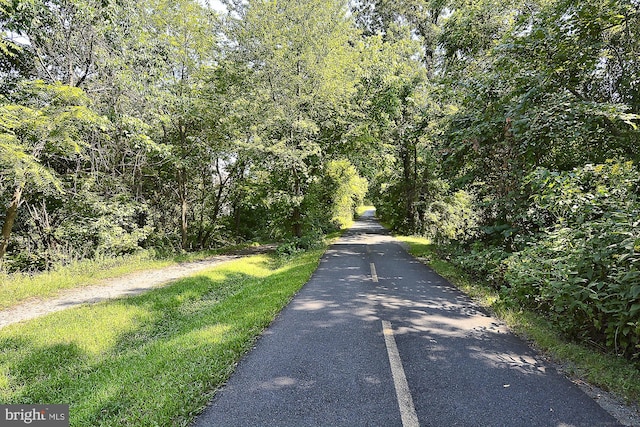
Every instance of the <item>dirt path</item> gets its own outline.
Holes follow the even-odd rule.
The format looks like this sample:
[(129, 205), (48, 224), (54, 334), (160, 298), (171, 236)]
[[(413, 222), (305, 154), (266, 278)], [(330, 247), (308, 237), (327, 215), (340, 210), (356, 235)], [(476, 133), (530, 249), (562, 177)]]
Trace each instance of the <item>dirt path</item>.
[(136, 295), (171, 282), (177, 279), (196, 274), (198, 272), (223, 263), (242, 257), (245, 253), (217, 256), (206, 260), (181, 264), (156, 270), (147, 270), (130, 274), (120, 277), (101, 281), (99, 284), (65, 291), (54, 298), (42, 300), (30, 300), (6, 310), (0, 311), (0, 329), (8, 325), (28, 320), (54, 312), (77, 306), (82, 304), (95, 303), (123, 296)]

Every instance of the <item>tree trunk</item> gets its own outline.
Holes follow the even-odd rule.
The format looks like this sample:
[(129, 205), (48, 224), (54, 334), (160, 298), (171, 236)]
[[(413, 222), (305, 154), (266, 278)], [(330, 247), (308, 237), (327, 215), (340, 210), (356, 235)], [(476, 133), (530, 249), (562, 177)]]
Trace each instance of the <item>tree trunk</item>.
[(236, 202), (233, 209), (234, 213), (234, 220), (235, 234), (238, 238), (240, 234), (240, 230), (242, 214), (240, 204)]
[(414, 163), (412, 157), (414, 153), (411, 144), (410, 136), (406, 135), (404, 129), (401, 128), (398, 134), (398, 138), (401, 142), (400, 155), (402, 163), (403, 183), (403, 193), (405, 205), (405, 217), (408, 230), (412, 232), (415, 230), (415, 188), (416, 184), (415, 179)]
[(292, 217), (291, 219), (292, 223), (292, 229), (294, 236), (299, 238), (303, 236), (302, 214), (298, 199), (302, 196), (302, 192), (300, 179), (298, 174), (294, 167), (293, 171), (294, 175), (294, 193), (296, 197), (296, 203), (293, 208)]
[(299, 206), (295, 206), (293, 210), (292, 218), (293, 226), (293, 232), (295, 236), (299, 238), (302, 237), (303, 231), (301, 219), (301, 210)]
[(13, 198), (7, 210), (1, 233), (0, 252), (0, 260), (2, 260), (5, 254), (9, 244), (11, 233), (17, 214), (18, 209), (21, 203), (24, 186), (20, 185), (15, 189)]
[(187, 178), (186, 176), (186, 172), (184, 168), (180, 168), (177, 175), (178, 183), (178, 193), (180, 201), (181, 207), (181, 221), (180, 225), (181, 233), (181, 247), (184, 251), (187, 249), (188, 225), (188, 205), (186, 183)]

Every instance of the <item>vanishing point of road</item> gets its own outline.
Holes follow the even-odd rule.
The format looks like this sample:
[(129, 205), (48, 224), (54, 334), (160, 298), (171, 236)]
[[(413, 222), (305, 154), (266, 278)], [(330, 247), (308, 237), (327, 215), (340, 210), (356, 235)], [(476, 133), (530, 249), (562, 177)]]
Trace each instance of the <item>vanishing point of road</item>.
[(312, 278), (263, 335), (254, 349), (241, 362), (226, 386), (221, 388), (194, 426), (446, 426), (616, 426), (620, 424), (582, 391), (548, 364), (503, 325), (430, 269), (410, 256), (375, 220), (370, 212), (327, 251)]

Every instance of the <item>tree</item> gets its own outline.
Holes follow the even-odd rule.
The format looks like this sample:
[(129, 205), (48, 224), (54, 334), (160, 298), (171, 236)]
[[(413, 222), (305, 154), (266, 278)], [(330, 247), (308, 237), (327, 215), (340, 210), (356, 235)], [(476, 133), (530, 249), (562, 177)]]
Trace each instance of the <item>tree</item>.
[(353, 8), (356, 15), (356, 21), (364, 31), (366, 35), (380, 35), (393, 37), (393, 28), (399, 25), (403, 25), (410, 29), (412, 36), (422, 42), (423, 50), (419, 56), (429, 72), (435, 71), (436, 64), (435, 62), (441, 23), (450, 2), (446, 0), (402, 0), (398, 1), (382, 0), (359, 0), (354, 2)]
[[(427, 63), (421, 60), (427, 41), (415, 38), (415, 30), (402, 15), (414, 9), (406, 3), (395, 5), (385, 2), (373, 2), (368, 12), (371, 16), (360, 17), (359, 21), (365, 20), (378, 22), (383, 26), (376, 31), (381, 34), (368, 36), (367, 56), (370, 60), (360, 84), (359, 102), (365, 110), (363, 114), (368, 125), (363, 129), (369, 134), (368, 141), (377, 140), (381, 142), (381, 151), (388, 159), (387, 164), (379, 169), (371, 191), (377, 194), (379, 213), (396, 228), (409, 232), (417, 232), (421, 229), (427, 209), (430, 187), (429, 180), (437, 178), (433, 168), (430, 137), (428, 130), (431, 125), (429, 115), (434, 113), (435, 105), (428, 101), (435, 86), (433, 78), (432, 55)], [(432, 15), (436, 23), (440, 14), (438, 10), (427, 9), (424, 2), (419, 9)], [(364, 7), (367, 3), (362, 2), (359, 6)]]
[[(526, 194), (521, 194), (519, 189), (523, 177), (538, 166), (567, 170), (589, 162), (603, 162), (610, 157), (637, 158), (636, 144), (628, 142), (636, 138), (630, 106), (618, 103), (619, 95), (608, 99), (602, 96), (606, 81), (604, 64), (609, 63), (612, 35), (622, 22), (619, 10), (626, 10), (620, 2), (585, 3), (569, 1), (537, 2), (502, 2), (483, 1), (460, 5), (445, 22), (441, 43), (446, 53), (443, 81), (453, 89), (448, 93), (456, 112), (444, 120), (448, 131), (440, 143), (445, 173), (460, 186), (474, 184), (484, 198), (491, 201), (487, 207), (487, 221), (513, 225), (520, 220), (527, 208)], [(471, 28), (470, 21), (483, 23)]]
[(4, 30), (15, 36), (19, 36), (22, 41), (19, 47), (24, 53), (14, 65), (14, 69), (22, 73), (23, 77), (32, 78), (37, 77), (49, 83), (60, 82), (68, 86), (83, 87), (98, 71), (98, 64), (101, 56), (106, 48), (107, 41), (105, 37), (106, 29), (116, 21), (115, 16), (119, 8), (118, 4), (91, 0), (55, 0), (51, 1), (35, 0), (19, 0), (8, 3), (0, 12), (0, 21)]
[(261, 153), (263, 160), (259, 166), (269, 174), (269, 196), (282, 211), (292, 233), (298, 237), (303, 234), (305, 226), (302, 204), (309, 186), (322, 166), (323, 154), (340, 136), (336, 131), (336, 119), (345, 113), (355, 82), (354, 64), (357, 52), (350, 45), (355, 32), (346, 13), (345, 3), (338, 0), (300, 0), (290, 2), (260, 1), (252, 2), (242, 9), (230, 36), (235, 42), (233, 57), (238, 62), (248, 64), (251, 71), (247, 84), (247, 99), (251, 106), (250, 114), (253, 119), (246, 146), (248, 150)]
[(216, 41), (214, 31), (215, 15), (197, 2), (186, 0), (178, 2), (159, 0), (146, 5), (140, 12), (145, 15), (145, 21), (153, 24), (150, 28), (153, 38), (147, 41), (154, 44), (157, 51), (163, 52), (163, 59), (161, 80), (154, 82), (158, 85), (155, 104), (158, 123), (163, 131), (157, 138), (170, 148), (171, 153), (159, 177), (164, 181), (156, 184), (172, 187), (178, 200), (181, 247), (187, 249), (189, 232), (188, 221), (191, 201), (195, 190), (193, 180), (203, 172), (205, 177), (210, 167), (219, 167), (219, 159), (211, 159), (212, 152), (204, 135), (208, 111), (203, 92), (206, 74), (214, 59)]
[[(368, 185), (367, 180), (359, 176), (358, 171), (348, 160), (343, 159), (341, 160), (334, 160), (327, 163), (324, 177), (320, 182), (322, 190), (326, 198), (316, 201), (320, 205), (315, 208), (325, 211), (329, 215), (332, 222), (341, 228), (349, 225), (354, 215), (356, 208), (362, 204), (367, 193)], [(328, 211), (325, 207), (329, 207)]]
[[(637, 170), (638, 141), (637, 91), (628, 84), (638, 76), (637, 33), (638, 1), (608, 0), (584, 2), (570, 0), (524, 2), (461, 2), (445, 25), (441, 42), (447, 54), (443, 70), (444, 82), (451, 86), (452, 112), (443, 117), (444, 130), (435, 147), (445, 177), (458, 189), (473, 189), (478, 194), (476, 208), (482, 215), (482, 231), (473, 245), (464, 245), (456, 261), (500, 289), (505, 302), (540, 310), (568, 335), (585, 340), (598, 341), (619, 353), (636, 359), (639, 336), (637, 261), (637, 185), (633, 184)], [(481, 18), (482, 25), (469, 26)]]
[(12, 193), (3, 222), (0, 246), (0, 259), (4, 257), (10, 242), (11, 233), (28, 184), (38, 191), (65, 191), (50, 164), (59, 158), (65, 159), (78, 155), (85, 144), (83, 140), (83, 128), (87, 126), (100, 126), (104, 122), (87, 106), (88, 100), (80, 89), (58, 84), (48, 85), (40, 81), (23, 85), (21, 92), (14, 95), (15, 99), (11, 101), (5, 97), (0, 105), (0, 162), (2, 166), (3, 192), (12, 188)]

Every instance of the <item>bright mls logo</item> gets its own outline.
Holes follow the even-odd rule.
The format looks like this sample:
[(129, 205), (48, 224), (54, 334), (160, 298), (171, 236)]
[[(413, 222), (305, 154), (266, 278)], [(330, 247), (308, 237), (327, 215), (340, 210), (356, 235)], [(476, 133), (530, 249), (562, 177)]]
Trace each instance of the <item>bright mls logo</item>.
[(30, 425), (40, 427), (69, 427), (69, 405), (0, 405), (0, 427), (21, 426)]

